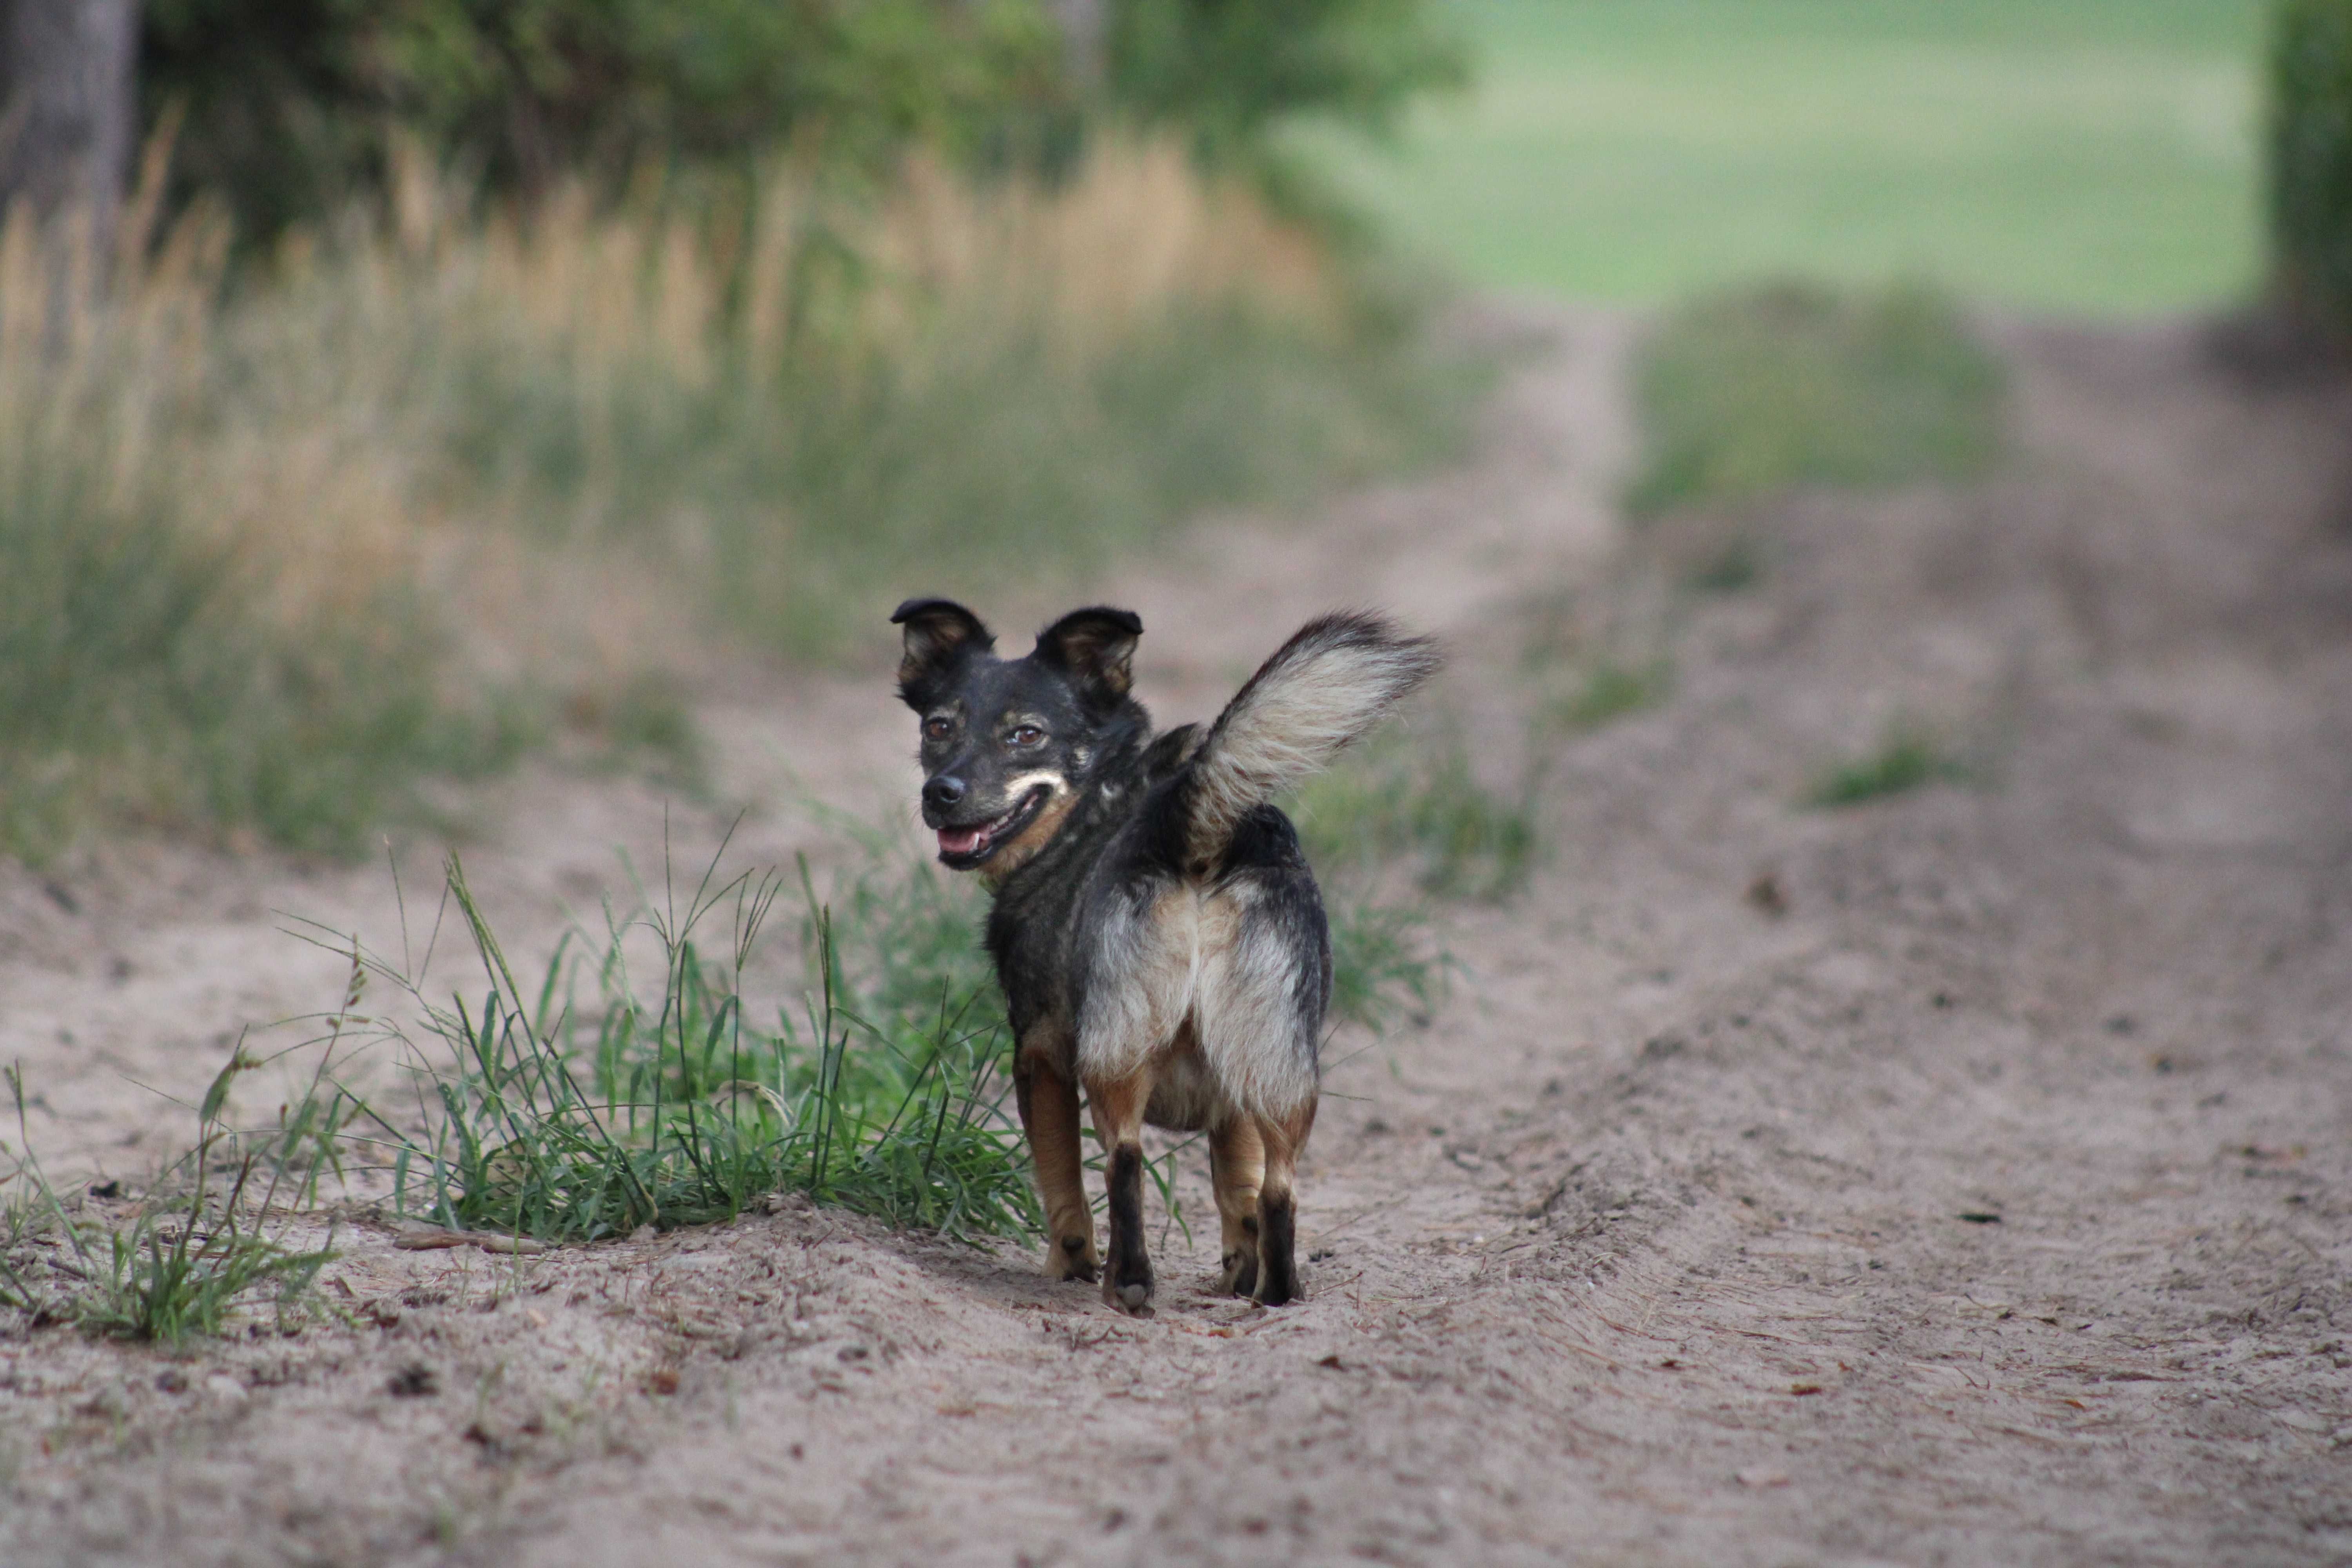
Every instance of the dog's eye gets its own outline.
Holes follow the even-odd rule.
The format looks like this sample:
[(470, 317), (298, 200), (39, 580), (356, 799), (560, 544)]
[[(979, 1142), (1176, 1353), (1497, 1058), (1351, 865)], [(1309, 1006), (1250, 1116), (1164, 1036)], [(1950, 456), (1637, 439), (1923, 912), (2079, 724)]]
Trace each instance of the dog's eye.
[(933, 717), (926, 720), (922, 727), (922, 733), (927, 740), (935, 741), (946, 740), (952, 730), (951, 722), (944, 717)]
[(1045, 732), (1040, 727), (1031, 724), (1024, 724), (1014, 727), (1008, 738), (1013, 745), (1024, 747), (1034, 745), (1045, 740)]

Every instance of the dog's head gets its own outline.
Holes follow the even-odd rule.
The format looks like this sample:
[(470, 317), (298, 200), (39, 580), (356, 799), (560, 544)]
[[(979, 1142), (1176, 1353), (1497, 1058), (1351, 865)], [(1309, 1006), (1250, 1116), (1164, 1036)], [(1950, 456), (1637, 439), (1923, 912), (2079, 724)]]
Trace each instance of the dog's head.
[(902, 603), (891, 619), (904, 628), (899, 694), (920, 719), (923, 820), (938, 833), (940, 860), (950, 868), (1006, 875), (1054, 836), (1111, 747), (1143, 730), (1141, 709), (1129, 695), (1131, 658), (1142, 625), (1131, 612), (1100, 606), (1073, 611), (1042, 632), (1031, 654), (1011, 661), (995, 657), (993, 634), (970, 610), (949, 600), (920, 599)]

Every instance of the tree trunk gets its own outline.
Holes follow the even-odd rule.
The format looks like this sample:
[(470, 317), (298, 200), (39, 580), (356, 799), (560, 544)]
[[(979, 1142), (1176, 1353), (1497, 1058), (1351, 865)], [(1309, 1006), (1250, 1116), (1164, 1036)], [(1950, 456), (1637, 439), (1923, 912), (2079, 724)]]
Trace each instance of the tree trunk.
[(138, 0), (0, 0), (0, 207), (25, 199), (44, 218), (72, 210), (87, 214), (96, 255), (106, 256), (132, 150)]

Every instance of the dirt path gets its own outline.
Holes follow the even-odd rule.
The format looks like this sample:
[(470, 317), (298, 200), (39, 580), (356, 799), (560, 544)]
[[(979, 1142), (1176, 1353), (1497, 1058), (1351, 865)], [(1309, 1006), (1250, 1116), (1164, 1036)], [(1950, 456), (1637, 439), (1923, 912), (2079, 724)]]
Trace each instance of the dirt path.
[[(1465, 668), (1444, 700), (1503, 752), (1525, 701), (1518, 650), (1604, 581), (1641, 583), (1747, 537), (1766, 564), (1750, 591), (1671, 602), (1672, 700), (1557, 747), (1545, 800), (1549, 862), (1516, 903), (1459, 912), (1447, 939), (1465, 967), (1448, 1006), (1336, 1070), (1305, 1177), (1309, 1301), (1270, 1314), (1208, 1296), (1213, 1242), (1167, 1241), (1163, 1310), (1139, 1323), (1041, 1279), (1025, 1248), (973, 1252), (806, 1210), (515, 1264), (357, 1243), (333, 1286), (386, 1325), (214, 1346), (188, 1363), (49, 1332), (0, 1339), (0, 1562), (401, 1563), (1317, 1562), (2207, 1563), (2352, 1561), (2352, 535), (2344, 525), (2340, 391), (2247, 388), (2216, 371), (2189, 331), (2005, 328), (2029, 451), (2005, 478), (1962, 492), (1799, 500), (1748, 519), (1693, 519), (1627, 545), (1604, 505), (1625, 445), (1614, 389), (1626, 323), (1576, 316), (1501, 402), (1487, 458), (1459, 476), (1353, 500), (1293, 532), (1209, 531), (1179, 560), (1105, 585), (1146, 618), (1147, 691), (1171, 719), (1199, 713), (1305, 613), (1338, 602), (1382, 602), (1455, 639)], [(0, 1055), (24, 1058), (47, 1143), (133, 1169), (146, 1108), (121, 1074), (190, 1091), (238, 1023), (331, 1004), (339, 967), (271, 932), (273, 907), (398, 940), (380, 868), (310, 876), (152, 853), (53, 888), (18, 875), (0, 891)], [(728, 784), (769, 803), (740, 844), (747, 858), (779, 856), (804, 837), (785, 781), (852, 802), (905, 790), (903, 723), (869, 680), (714, 705)], [(613, 844), (658, 856), (661, 806), (638, 786), (536, 778), (486, 806), (473, 876), (523, 951), (610, 879)], [(1974, 779), (1832, 814), (1792, 806), (1825, 761), (1865, 752), (1899, 719), (1950, 737)], [(706, 813), (673, 824), (683, 858), (718, 830)], [(437, 1392), (399, 1398), (387, 1381), (415, 1367)]]

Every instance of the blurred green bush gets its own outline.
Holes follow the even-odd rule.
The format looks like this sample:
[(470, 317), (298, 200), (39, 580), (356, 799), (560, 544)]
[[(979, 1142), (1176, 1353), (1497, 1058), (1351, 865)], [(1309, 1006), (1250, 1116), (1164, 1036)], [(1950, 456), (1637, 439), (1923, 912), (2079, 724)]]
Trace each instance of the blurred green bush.
[(384, 185), (394, 136), (413, 137), (490, 192), (541, 193), (576, 172), (623, 179), (646, 159), (745, 160), (794, 136), (819, 136), (835, 162), (868, 166), (908, 141), (967, 150), (1050, 123), (1066, 106), (1057, 35), (1030, 0), (150, 0), (142, 41), (142, 86), (151, 121), (182, 105), (175, 161), (181, 188), (226, 194), (249, 237), (339, 209), (352, 193)]
[(977, 168), (1067, 166), (1097, 111), (1190, 133), (1196, 153), (1231, 158), (1262, 143), (1265, 129), (1284, 116), (1317, 112), (1377, 131), (1417, 91), (1462, 79), (1463, 54), (1431, 21), (1432, 0), (1092, 0), (1104, 58), (1087, 68), (1039, 0), (148, 0), (139, 72), (150, 131), (174, 116), (176, 195), (225, 195), (248, 242), (341, 210), (353, 193), (387, 188), (396, 141), (409, 138), (485, 193), (538, 195), (582, 174), (615, 187), (647, 165), (694, 163), (741, 173), (781, 143), (798, 143), (827, 171), (875, 174), (914, 143)]
[(1146, 121), (1189, 132), (1199, 153), (1223, 159), (1262, 149), (1266, 132), (1280, 120), (1304, 114), (1322, 116), (1375, 134), (1388, 132), (1403, 106), (1423, 91), (1465, 85), (1469, 68), (1461, 38), (1439, 25), (1426, 0), (1115, 0), (1110, 42), (1109, 87), (1120, 108)]
[(2269, 199), (2275, 288), (2287, 307), (2339, 332), (2352, 330), (2352, 0), (2288, 0), (2278, 6), (2270, 68)]
[(1803, 483), (1870, 486), (1969, 477), (1988, 467), (2000, 451), (2005, 376), (2000, 362), (1973, 336), (1952, 300), (1917, 284), (1861, 292), (1793, 281), (1738, 290), (1696, 300), (1668, 314), (1641, 347), (1635, 362), (1635, 397), (1645, 437), (1645, 462), (1625, 501), (1636, 518), (1710, 502), (1745, 503)]

